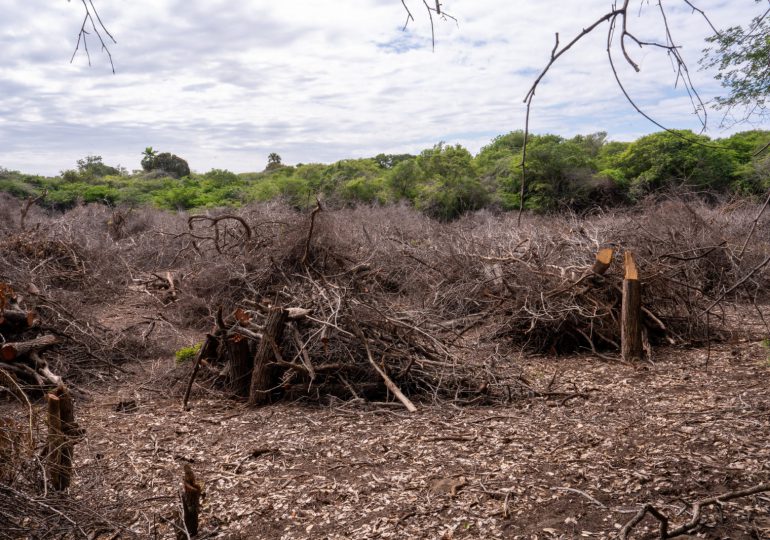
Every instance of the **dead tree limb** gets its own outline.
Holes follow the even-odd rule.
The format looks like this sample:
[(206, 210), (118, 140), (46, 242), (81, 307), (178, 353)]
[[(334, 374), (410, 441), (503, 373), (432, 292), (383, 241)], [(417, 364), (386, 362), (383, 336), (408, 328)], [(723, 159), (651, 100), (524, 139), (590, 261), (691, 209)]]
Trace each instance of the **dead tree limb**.
[[(81, 0), (85, 13), (77, 39), (76, 46), (70, 62), (72, 63), (80, 48), (81, 42), (88, 61), (88, 65), (91, 66), (91, 60), (87, 42), (87, 36), (93, 32), (97, 37), (102, 49), (108, 57), (113, 75), (115, 73), (115, 69), (111, 53), (104, 36), (114, 44), (118, 43), (107, 29), (93, 3), (93, 0)], [(87, 30), (90, 24), (91, 31)]]
[[(522, 101), (526, 104), (524, 135), (522, 146), (520, 198), (517, 224), (520, 225), (525, 203), (527, 178), (526, 160), (529, 135), (530, 114), (535, 94), (538, 86), (555, 63), (574, 46), (603, 23), (609, 23), (607, 34), (607, 52), (612, 73), (621, 92), (632, 107), (643, 117), (661, 129), (694, 144), (713, 146), (695, 140), (667, 127), (642, 110), (627, 91), (619, 77), (612, 55), (612, 48), (616, 29), (620, 29), (618, 42), (624, 59), (637, 73), (641, 67), (631, 58), (626, 44), (630, 42), (641, 48), (652, 47), (662, 49), (673, 59), (676, 83), (682, 82), (693, 106), (693, 110), (701, 123), (702, 129), (706, 129), (707, 117), (706, 108), (691, 80), (688, 67), (682, 56), (670, 30), (666, 12), (661, 1), (658, 6), (662, 16), (666, 41), (662, 43), (639, 40), (628, 28), (628, 13), (630, 0), (622, 0), (622, 2), (615, 2), (610, 10), (587, 26), (565, 45), (561, 45), (559, 33), (555, 33), (555, 42), (548, 62), (536, 78)], [(695, 8), (691, 3), (685, 2), (692, 8), (709, 21), (704, 11)]]
[(312, 212), (310, 218), (310, 224), (308, 233), (305, 245), (304, 250), (303, 256), (301, 260), (301, 265), (306, 266), (309, 254), (311, 242), (315, 224), (316, 215), (323, 210), (319, 199), (316, 199), (317, 204), (316, 208)]
[(29, 196), (22, 207), (20, 211), (20, 229), (23, 231), (26, 227), (26, 218), (29, 211), (31, 207), (35, 204), (44, 200), (48, 193), (48, 189), (45, 189), (42, 194), (36, 197), (32, 196)]
[(695, 529), (700, 523), (703, 508), (709, 506), (726, 502), (735, 499), (770, 491), (770, 483), (763, 483), (748, 489), (731, 492), (697, 501), (693, 505), (691, 518), (687, 523), (669, 531), (669, 519), (651, 504), (645, 504), (633, 518), (624, 525), (619, 534), (619, 540), (627, 540), (628, 536), (635, 526), (642, 521), (648, 512), (660, 523), (659, 538), (664, 540), (685, 534)]
[(12, 361), (19, 357), (27, 356), (32, 353), (57, 344), (59, 340), (55, 335), (44, 335), (27, 341), (21, 342), (5, 343), (0, 350), (0, 357), (5, 361)]
[(355, 326), (355, 330), (358, 337), (364, 346), (366, 351), (368, 361), (378, 374), (383, 380), (386, 386), (406, 408), (411, 414), (417, 411), (416, 407), (401, 391), (385, 372), (375, 361), (372, 356), (367, 340), (354, 318), (352, 321)]
[(759, 211), (754, 219), (750, 230), (738, 254), (738, 258), (742, 257), (745, 251), (748, 244), (754, 233), (760, 218), (770, 203), (770, 192), (768, 192), (768, 196), (763, 205)]
[(183, 400), (183, 409), (186, 411), (193, 384), (199, 370), (200, 364), (202, 360), (216, 357), (219, 344), (218, 329), (212, 334), (207, 334), (202, 346), (196, 356), (192, 371), (186, 389)]

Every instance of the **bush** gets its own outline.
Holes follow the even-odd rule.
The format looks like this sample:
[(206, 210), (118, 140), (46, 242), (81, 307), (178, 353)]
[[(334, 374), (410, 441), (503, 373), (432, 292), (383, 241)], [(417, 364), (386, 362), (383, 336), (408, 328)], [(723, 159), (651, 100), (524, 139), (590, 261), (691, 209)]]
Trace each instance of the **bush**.
[(148, 172), (152, 171), (161, 170), (168, 174), (177, 178), (186, 177), (190, 175), (190, 169), (188, 163), (183, 159), (171, 153), (166, 152), (155, 155), (146, 155), (142, 162), (143, 169)]
[(181, 364), (189, 361), (193, 361), (199, 352), (203, 344), (199, 342), (189, 347), (184, 347), (180, 349), (175, 352), (176, 362), (177, 364)]

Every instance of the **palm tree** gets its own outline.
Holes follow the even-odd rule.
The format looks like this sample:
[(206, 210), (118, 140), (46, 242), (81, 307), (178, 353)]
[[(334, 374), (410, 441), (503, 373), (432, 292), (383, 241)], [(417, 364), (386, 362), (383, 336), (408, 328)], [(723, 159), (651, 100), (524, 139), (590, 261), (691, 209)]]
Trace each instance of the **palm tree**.
[(152, 170), (153, 166), (153, 162), (155, 157), (157, 153), (150, 145), (144, 149), (146, 150), (142, 153), (143, 157), (141, 161), (141, 165), (144, 170), (148, 171)]

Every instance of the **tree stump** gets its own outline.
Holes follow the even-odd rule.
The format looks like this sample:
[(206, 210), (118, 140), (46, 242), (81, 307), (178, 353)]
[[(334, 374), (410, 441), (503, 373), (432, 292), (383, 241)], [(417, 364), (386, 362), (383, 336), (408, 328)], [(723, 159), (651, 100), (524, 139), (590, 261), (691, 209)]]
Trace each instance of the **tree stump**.
[(272, 364), (277, 360), (276, 355), (277, 349), (279, 349), (287, 317), (287, 313), (283, 308), (274, 306), (270, 308), (262, 339), (258, 345), (254, 360), (249, 396), (249, 405), (260, 405), (270, 401), (270, 390), (278, 385), (276, 370)]
[(225, 340), (228, 357), (228, 383), (231, 389), (237, 396), (248, 397), (253, 364), (249, 341), (236, 333)]
[(184, 468), (183, 487), (181, 495), (183, 515), (180, 530), (177, 531), (177, 540), (187, 540), (188, 536), (193, 537), (198, 534), (199, 526), (199, 520), (200, 500), (202, 493), (202, 485), (198, 483), (190, 465), (185, 463)]
[(641, 284), (638, 278), (638, 271), (631, 252), (625, 252), (624, 257), (625, 277), (622, 290), (621, 331), (621, 354), (624, 361), (641, 360), (643, 353), (641, 296)]
[(48, 472), (51, 484), (54, 490), (61, 491), (69, 487), (71, 480), (72, 465), (74, 446), (83, 433), (74, 419), (74, 406), (71, 395), (64, 386), (60, 385), (57, 389), (47, 395), (48, 407), (48, 430), (47, 453)]

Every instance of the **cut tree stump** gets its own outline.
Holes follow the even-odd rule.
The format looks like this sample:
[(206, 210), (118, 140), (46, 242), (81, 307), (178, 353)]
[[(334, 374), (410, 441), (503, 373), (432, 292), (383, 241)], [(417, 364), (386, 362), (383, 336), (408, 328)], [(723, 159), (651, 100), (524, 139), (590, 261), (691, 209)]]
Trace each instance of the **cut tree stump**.
[(267, 403), (270, 399), (270, 391), (278, 385), (276, 371), (272, 364), (278, 361), (274, 348), (279, 348), (287, 318), (286, 310), (280, 307), (270, 307), (262, 339), (260, 341), (255, 355), (249, 394), (249, 405), (259, 405)]
[(640, 360), (643, 355), (642, 324), (641, 291), (641, 284), (638, 277), (638, 270), (631, 252), (625, 252), (624, 257), (625, 277), (622, 290), (621, 331), (621, 354), (624, 361)]
[(0, 350), (0, 357), (5, 361), (12, 361), (18, 357), (22, 357), (58, 343), (58, 338), (53, 335), (44, 335), (28, 341), (3, 344)]
[(184, 464), (183, 489), (181, 495), (183, 513), (181, 526), (177, 533), (177, 540), (185, 540), (198, 534), (199, 526), (199, 520), (200, 500), (202, 493), (202, 485), (196, 479), (194, 472), (189, 464)]
[(227, 350), (228, 360), (228, 383), (232, 391), (237, 395), (243, 397), (247, 397), (249, 393), (250, 382), (253, 366), (251, 351), (248, 340), (242, 336), (235, 334), (227, 338), (225, 342)]
[(61, 384), (57, 389), (47, 395), (48, 407), (47, 413), (48, 418), (47, 460), (50, 483), (54, 490), (63, 491), (69, 487), (71, 480), (74, 445), (82, 435), (82, 430), (74, 420), (74, 405), (70, 392)]

